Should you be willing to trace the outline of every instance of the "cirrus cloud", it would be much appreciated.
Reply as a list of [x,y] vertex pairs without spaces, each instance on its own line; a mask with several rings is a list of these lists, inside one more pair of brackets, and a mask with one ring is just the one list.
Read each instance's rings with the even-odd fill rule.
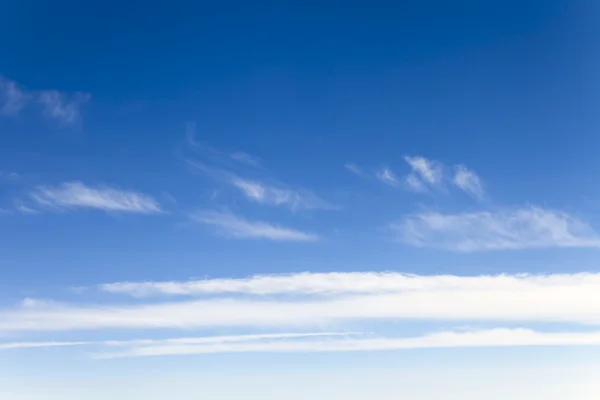
[[427,212],[409,215],[391,226],[398,240],[417,247],[431,247],[460,252],[470,252],[492,250],[512,250],[532,248],[563,247],[600,247],[600,237],[587,223],[567,213],[532,206],[521,208],[493,211],[472,212],[453,214],[444,214],[436,212]]
[[66,182],[56,186],[41,186],[30,193],[31,197],[38,206],[45,208],[57,210],[80,209],[93,209],[111,212],[150,214],[163,212],[160,205],[153,197],[141,193],[129,190],[124,190],[103,186],[92,187],[78,181]]
[[191,219],[197,222],[215,227],[218,233],[226,237],[245,239],[265,239],[277,241],[315,242],[319,240],[319,236],[315,234],[301,231],[294,229],[271,224],[263,221],[252,221],[226,212],[206,211],[191,214]]
[[16,116],[24,109],[29,106],[40,106],[43,115],[56,120],[62,125],[70,125],[78,122],[81,118],[81,109],[83,105],[89,101],[92,96],[88,93],[82,92],[68,93],[56,90],[25,90],[16,82],[0,76],[0,114],[7,116]]

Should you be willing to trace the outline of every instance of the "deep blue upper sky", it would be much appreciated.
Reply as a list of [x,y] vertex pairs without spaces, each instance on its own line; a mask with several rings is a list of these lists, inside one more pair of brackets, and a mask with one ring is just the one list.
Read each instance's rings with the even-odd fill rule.
[[559,167],[573,154],[591,147],[595,119],[598,55],[591,1],[420,2],[336,3],[309,2],[277,3],[224,2],[217,5],[194,2],[157,3],[139,2],[62,2],[42,3],[25,1],[2,5],[0,29],[0,72],[27,87],[90,92],[93,96],[93,109],[84,128],[87,140],[72,150],[74,138],[52,137],[54,142],[23,140],[22,136],[6,138],[19,149],[25,144],[30,152],[51,146],[86,157],[98,150],[115,151],[115,147],[136,146],[126,154],[159,150],[173,142],[185,120],[195,120],[203,134],[216,146],[237,146],[278,163],[277,168],[296,170],[299,160],[288,157],[291,148],[325,166],[350,158],[368,162],[392,159],[400,153],[421,153],[426,146],[430,158],[443,156],[450,145],[453,161],[497,163],[508,159],[524,178],[540,177],[540,170],[530,162],[531,153]]
[[[219,2],[134,2],[20,1],[0,5],[0,74],[29,90],[81,91],[92,94],[76,127],[63,127],[28,114],[1,120],[0,168],[23,175],[20,185],[5,186],[3,196],[6,203],[37,185],[74,181],[112,185],[176,199],[175,209],[203,208],[214,185],[186,171],[177,155],[189,120],[197,123],[197,139],[224,151],[242,151],[260,156],[273,179],[307,188],[343,206],[344,212],[291,215],[281,210],[277,215],[232,199],[218,205],[255,218],[305,224],[346,238],[317,248],[274,250],[268,245],[192,236],[177,215],[120,224],[99,214],[3,220],[8,278],[26,282],[32,271],[40,271],[50,281],[132,279],[141,271],[144,277],[166,277],[166,263],[177,278],[205,274],[239,274],[311,269],[403,268],[436,271],[438,255],[424,254],[386,242],[381,227],[403,214],[429,207],[445,212],[474,211],[480,206],[445,196],[420,198],[354,179],[343,167],[347,161],[374,168],[404,168],[403,155],[420,155],[449,164],[463,164],[473,168],[486,183],[494,207],[534,204],[573,212],[591,222],[598,221],[596,206],[600,191],[595,183],[599,96],[597,4],[592,1],[414,2]],[[45,259],[64,266],[51,274],[41,265]],[[238,252],[246,252],[253,265],[239,266]],[[477,255],[453,265],[482,265]],[[39,243],[37,252],[25,252],[33,239]],[[526,264],[529,256],[523,254],[516,263]],[[357,250],[340,255],[349,245]],[[82,220],[91,228],[82,232]],[[283,262],[271,262],[276,253]]]

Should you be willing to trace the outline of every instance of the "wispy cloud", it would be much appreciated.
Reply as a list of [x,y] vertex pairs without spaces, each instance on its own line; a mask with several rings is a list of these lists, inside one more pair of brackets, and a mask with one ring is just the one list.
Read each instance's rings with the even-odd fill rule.
[[482,200],[485,196],[485,192],[482,185],[481,181],[478,175],[463,165],[456,166],[455,174],[452,182],[458,187],[477,199]]
[[340,272],[318,273],[303,272],[294,274],[276,275],[257,275],[246,278],[228,279],[206,279],[189,281],[143,282],[120,282],[101,285],[100,290],[112,293],[121,293],[141,297],[169,295],[195,296],[221,294],[246,294],[263,296],[276,295],[320,295],[329,296],[355,294],[383,294],[409,292],[453,291],[458,292],[500,290],[508,292],[515,291],[534,291],[539,289],[570,290],[580,287],[589,288],[600,287],[600,274],[590,273],[539,275],[522,274],[510,275],[490,275],[468,276],[444,275],[419,275],[394,272]]
[[30,349],[38,348],[59,347],[66,347],[79,346],[88,344],[88,342],[68,342],[51,341],[47,342],[18,342],[0,343],[0,350]]
[[[279,333],[257,334],[246,334],[223,336],[187,337],[180,338],[158,339],[111,340],[101,341],[50,341],[28,342],[8,342],[0,343],[0,350],[30,349],[35,348],[62,347],[85,346],[102,346],[114,348],[128,348],[127,354],[139,353],[140,356],[148,349],[158,350],[167,347],[172,348],[181,346],[200,345],[219,345],[227,343],[234,343],[260,341],[275,341],[295,339],[307,339],[327,337],[357,335],[357,333],[327,332],[303,332],[299,333]],[[108,357],[110,353],[107,353],[104,358]]]
[[26,105],[29,100],[29,96],[20,88],[16,82],[4,78],[0,76],[0,114],[11,116],[18,114]]
[[421,336],[401,338],[355,338],[350,335],[313,340],[277,340],[232,342],[199,344],[156,344],[141,346],[132,346],[123,351],[102,353],[96,354],[97,358],[111,358],[221,353],[286,353],[383,351],[428,348],[491,347],[554,346],[569,346],[596,345],[600,344],[600,332],[541,332],[528,329],[516,328],[497,328],[493,329],[466,331],[444,331],[427,334]]
[[391,168],[387,167],[378,170],[366,172],[363,168],[351,163],[346,163],[345,168],[349,171],[358,176],[366,178],[373,177],[382,182],[393,187],[402,187],[417,192],[426,192],[430,190],[444,190],[450,183],[477,199],[482,200],[485,196],[485,192],[481,180],[477,174],[463,165],[458,165],[454,167],[455,173],[451,180],[446,172],[448,169],[443,163],[420,156],[405,156],[404,161],[411,167],[411,172],[400,179]]
[[358,165],[354,163],[348,162],[344,164],[344,168],[351,173],[359,177],[367,179],[375,179],[392,186],[397,187],[399,182],[395,174],[391,169],[387,167],[379,168],[370,168]]
[[288,207],[292,210],[305,209],[329,209],[334,207],[311,192],[306,190],[299,191],[283,187],[273,186],[262,182],[244,179],[237,177],[231,177],[230,183],[249,199],[261,204],[277,206],[284,206]]
[[115,358],[226,353],[288,353],[382,351],[428,348],[495,347],[550,346],[591,346],[600,344],[600,332],[591,331],[583,332],[572,331],[554,332],[545,332],[522,328],[493,328],[476,330],[447,330],[409,337],[375,337],[353,333],[306,333],[221,336],[156,340],[107,341],[99,342],[30,342],[0,343],[0,350],[8,350],[53,347],[92,346],[101,349],[91,355],[95,358]]
[[[260,298],[244,296],[244,289],[234,296],[222,297],[179,301],[114,304],[61,304],[51,303],[18,307],[0,310],[0,332],[57,331],[101,329],[214,328],[270,328],[285,329],[291,327],[314,328],[326,326],[340,326],[351,321],[354,326],[361,321],[458,321],[469,324],[496,321],[525,323],[550,322],[600,325],[600,303],[589,299],[595,299],[600,289],[600,274],[567,274],[541,276],[451,277],[422,277],[411,280],[397,276],[390,285],[384,279],[370,278],[371,293],[363,293],[356,279],[351,278],[349,283],[335,282],[337,295],[317,296],[285,296],[315,290],[315,283],[306,284],[298,289],[291,288],[288,280],[285,294],[271,283],[265,286],[274,294]],[[332,292],[329,282],[325,288],[325,292]],[[249,290],[256,290],[257,283],[252,283]]]
[[321,333],[294,333],[222,336],[152,340],[142,340],[89,342],[28,342],[0,343],[0,350],[30,349],[52,347],[92,346],[100,349],[91,355],[95,358],[121,358],[178,355],[191,355],[223,353],[287,353],[383,351],[430,348],[493,347],[552,346],[591,346],[600,344],[600,332],[590,331],[579,332],[575,331],[545,332],[522,328],[494,328],[474,330],[447,330],[409,337],[377,337],[356,333],[325,332]]
[[72,124],[76,122],[80,119],[80,110],[83,105],[88,102],[91,96],[86,93],[78,92],[71,95],[56,91],[43,91],[39,93],[38,99],[43,108],[44,115],[57,120],[63,124]]
[[19,201],[16,201],[14,205],[14,210],[18,213],[26,215],[35,215],[40,214],[40,210],[31,207]]
[[[184,163],[193,169],[201,172],[216,181],[230,185],[251,201],[265,205],[286,207],[294,211],[301,209],[334,209],[335,207],[309,190],[290,186],[264,176],[268,174],[259,157],[240,151],[231,152],[220,150],[207,144],[199,142],[195,139],[197,125],[193,122],[189,122],[186,127],[187,145],[200,157],[196,158],[183,157]],[[263,178],[256,178],[257,173]],[[248,169],[248,165],[255,168]]]
[[503,250],[552,247],[600,247],[600,236],[586,223],[566,213],[535,207],[522,208],[492,212],[479,212],[452,214],[445,214],[430,212],[410,215],[392,226],[399,240],[412,245],[422,247],[435,247],[454,251],[467,252],[491,250]]
[[423,192],[427,191],[427,187],[415,174],[411,173],[411,174],[407,175],[405,179],[405,182],[408,188],[413,191],[418,192]]
[[68,182],[55,186],[43,186],[39,187],[31,193],[31,198],[41,207],[60,210],[81,208],[94,209],[110,212],[138,213],[143,214],[160,213],[162,210],[158,202],[153,198],[147,195],[133,191],[123,190],[102,186],[94,187],[88,186],[80,182]]
[[[222,348],[226,353],[229,348],[250,346],[267,344],[275,345],[285,343],[312,343],[324,338],[328,339],[358,335],[357,333],[317,332],[315,333],[281,333],[237,335],[188,338],[181,338],[158,340],[138,340],[114,342],[108,342],[112,347],[118,346],[125,349],[111,352],[97,353],[95,358],[111,358],[187,354],[196,354],[205,353],[211,348],[213,353],[221,352],[216,349]],[[203,349],[206,351],[198,351]]]
[[[404,159],[412,169],[411,173],[407,178],[407,182],[409,183],[409,187],[414,188],[424,186],[428,186],[434,188],[439,188],[442,186],[444,175],[444,165],[434,160],[430,160],[420,156],[413,157],[405,156]],[[417,181],[421,182],[425,185],[416,185]]]
[[245,239],[265,239],[277,241],[294,241],[307,242],[319,240],[319,236],[314,234],[275,225],[261,221],[251,221],[233,214],[224,212],[199,212],[191,215],[192,219],[197,222],[213,226],[217,228],[217,232],[222,235],[227,237]]
[[318,196],[309,190],[303,189],[294,189],[282,184],[274,183],[268,183],[257,180],[243,178],[236,174],[219,168],[209,166],[199,161],[186,159],[186,163],[191,167],[205,174],[215,180],[230,185],[241,193],[248,199],[254,202],[265,205],[286,207],[294,211],[302,209],[335,209],[336,207]]
[[356,175],[362,177],[367,177],[368,175],[362,168],[357,165],[353,163],[347,163],[343,165],[347,170]]
[[205,143],[201,142],[196,139],[196,132],[197,128],[195,122],[191,121],[186,124],[186,144],[192,149],[202,154],[203,156],[211,158],[214,162],[230,165],[231,161],[248,166],[257,167],[261,167],[261,159],[257,156],[241,151],[224,151],[216,148]]
[[18,173],[10,171],[0,171],[0,180],[9,181],[14,181],[19,180],[21,176]]
[[229,154],[229,157],[234,160],[241,163],[248,165],[257,167],[261,165],[260,159],[257,157],[244,152],[237,151]]
[[10,116],[18,115],[22,110],[31,105],[37,104],[42,107],[43,114],[49,117],[57,120],[64,125],[69,125],[74,123],[80,119],[81,111],[81,107],[91,98],[90,94],[82,92],[77,92],[70,94],[54,90],[48,90],[34,91],[22,89],[17,82],[4,78],[0,76],[0,114]]
[[377,172],[376,175],[377,179],[386,184],[395,187],[399,187],[400,183],[396,175],[395,175],[391,169],[387,168],[383,168],[383,169]]

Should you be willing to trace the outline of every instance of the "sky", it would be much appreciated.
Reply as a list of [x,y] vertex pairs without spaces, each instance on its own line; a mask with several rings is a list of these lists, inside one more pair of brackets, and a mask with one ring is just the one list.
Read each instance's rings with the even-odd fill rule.
[[600,92],[600,5],[593,0],[365,2],[90,2],[25,0],[0,3],[0,398],[9,400],[102,399],[365,399],[566,399],[599,397],[600,362],[600,188],[597,184]]

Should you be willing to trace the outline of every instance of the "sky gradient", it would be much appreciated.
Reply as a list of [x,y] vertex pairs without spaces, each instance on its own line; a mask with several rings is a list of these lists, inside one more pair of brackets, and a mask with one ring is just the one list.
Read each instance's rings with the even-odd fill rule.
[[25,1],[0,4],[0,384],[2,400],[140,398],[307,399],[476,399],[597,398],[600,348],[600,218],[597,156],[600,96],[599,5],[592,1],[419,2],[278,2],[175,3],[54,1]]

